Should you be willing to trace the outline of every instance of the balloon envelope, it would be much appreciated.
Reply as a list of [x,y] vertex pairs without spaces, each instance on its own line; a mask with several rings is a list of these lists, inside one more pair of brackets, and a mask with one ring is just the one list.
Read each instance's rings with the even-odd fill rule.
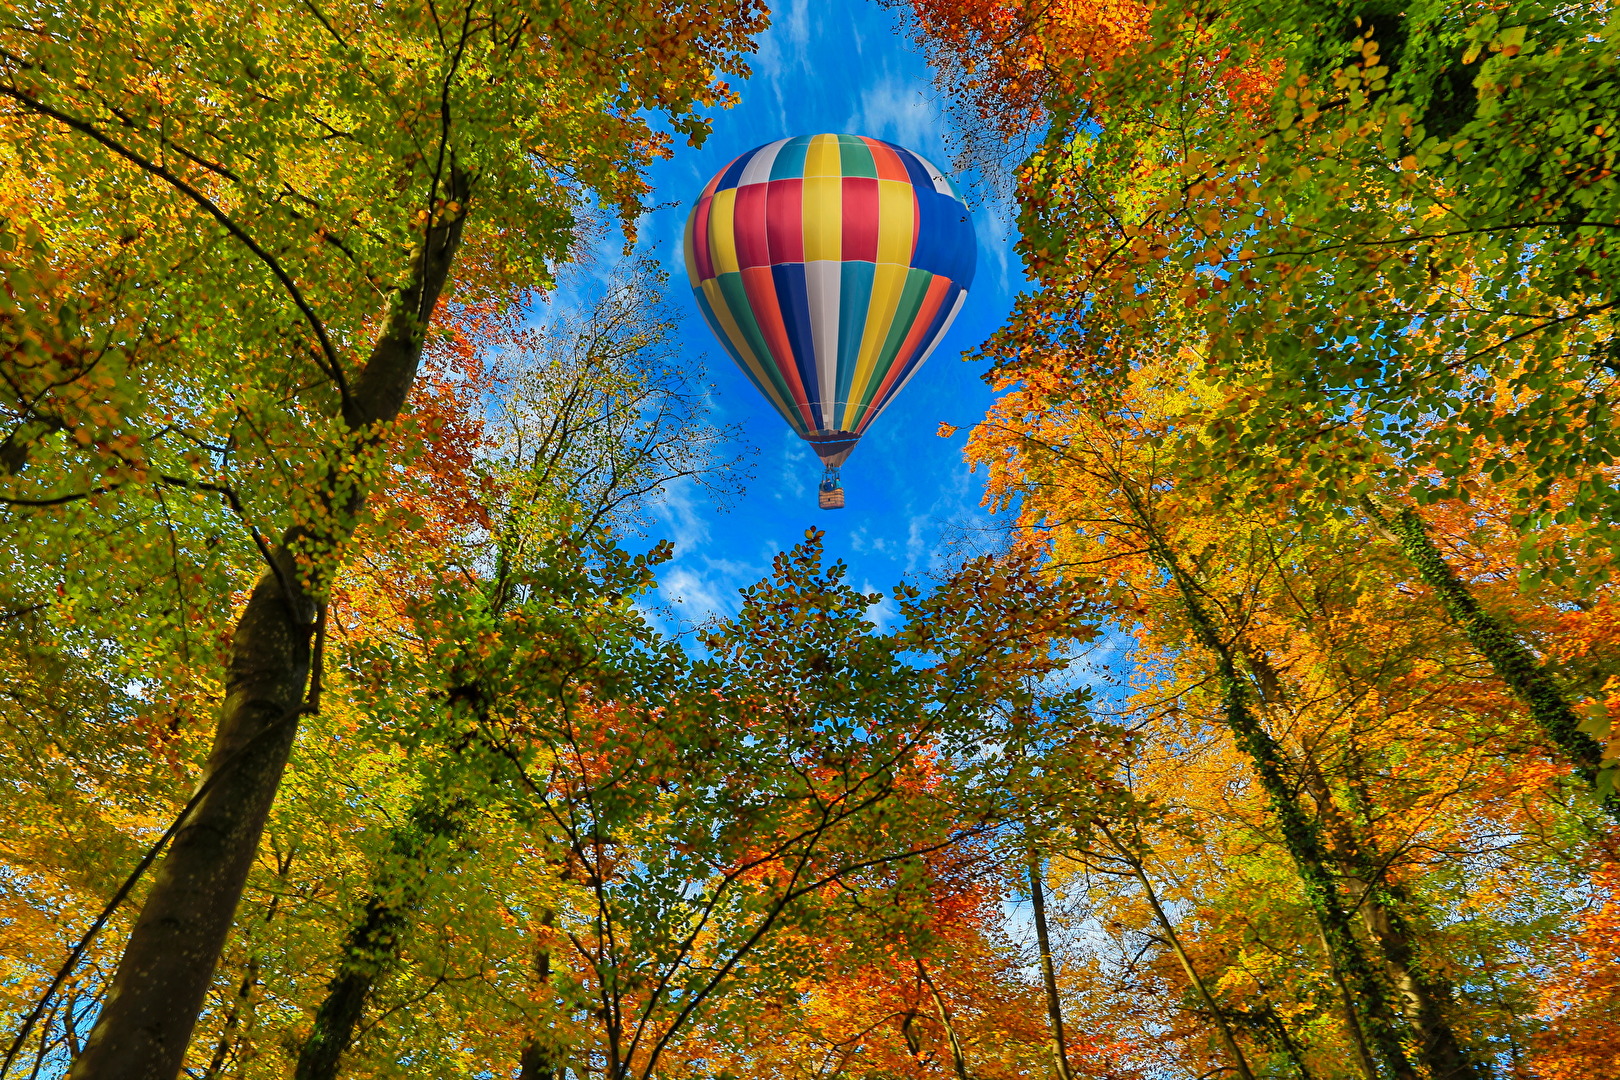
[[778,140],[741,155],[707,183],[688,219],[684,245],[687,270],[702,314],[739,367],[799,435],[809,441],[827,465],[840,465],[869,426],[924,362],[961,308],[974,271],[976,254],[969,210],[946,175],[910,150],[880,140],[852,135],[822,134]]

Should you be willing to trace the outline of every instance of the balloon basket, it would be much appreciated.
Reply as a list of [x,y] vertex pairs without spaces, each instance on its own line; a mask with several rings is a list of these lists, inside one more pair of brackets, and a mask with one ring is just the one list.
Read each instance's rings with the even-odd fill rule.
[[836,466],[828,465],[825,470],[823,477],[818,487],[818,506],[824,510],[844,508],[845,502],[839,471]]

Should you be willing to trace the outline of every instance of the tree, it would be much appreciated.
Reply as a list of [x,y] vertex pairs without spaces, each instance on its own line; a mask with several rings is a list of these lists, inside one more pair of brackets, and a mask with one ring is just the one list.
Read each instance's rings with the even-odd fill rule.
[[[231,632],[225,702],[205,784],[158,872],[76,1075],[169,1075],[178,1068],[301,717],[319,704],[318,680],[305,695],[330,576],[398,438],[395,421],[411,387],[433,312],[450,286],[467,302],[544,285],[549,264],[567,255],[579,201],[590,191],[633,216],[642,187],[636,167],[662,148],[643,110],[661,110],[682,134],[703,135],[694,109],[726,97],[716,73],[733,70],[765,16],[747,1],[639,10],[511,5],[186,7],[57,9],[35,4],[15,12],[2,41],[7,205],[27,207],[8,227],[5,333],[8,382],[11,544],[38,555],[26,573],[44,597],[60,582],[53,556],[86,537],[130,530],[111,580],[71,583],[96,601],[112,637],[140,640],[139,609],[158,611],[154,646],[166,653],[201,595],[223,607],[253,555],[264,568]],[[157,543],[155,515],[204,495],[187,524]],[[211,553],[202,538],[230,530],[232,560]],[[113,611],[119,594],[142,596],[139,607]]]
[[[640,263],[627,278],[615,282],[583,318],[557,320],[544,336],[487,315],[454,321],[455,337],[437,349],[427,385],[438,393],[418,411],[442,423],[429,454],[409,468],[424,482],[398,484],[395,496],[422,519],[407,546],[379,535],[374,553],[361,541],[366,577],[337,593],[357,639],[392,636],[389,626],[401,619],[421,624],[419,609],[444,577],[460,582],[457,606],[486,604],[497,618],[534,590],[536,552],[568,561],[570,548],[557,548],[558,533],[603,542],[607,525],[628,520],[672,482],[736,483],[739,476],[714,451],[732,434],[704,425],[704,406],[687,393],[669,353],[673,322],[657,299],[658,272]],[[479,740],[478,726],[487,719],[486,691],[475,681],[460,691],[472,699],[474,716],[444,738],[462,749],[425,780],[374,869],[362,912],[346,933],[338,966],[300,1051],[295,1073],[301,1080],[334,1078],[380,981],[389,975],[433,878],[469,856],[469,826],[511,765]],[[551,592],[590,597],[571,617],[598,645],[589,659],[553,643],[546,667],[530,667],[528,692],[557,703],[626,695],[625,677],[613,675],[614,640],[647,643],[647,629],[594,621],[590,609],[601,589],[636,589],[644,583],[615,578],[606,586],[542,578]],[[505,405],[492,424],[476,421],[492,389]],[[636,676],[657,683],[669,673],[659,668]]]
[[[1044,553],[1052,572],[1088,580],[1097,606],[1138,641],[1138,671],[1118,720],[1144,739],[1122,778],[1134,800],[1103,818],[1110,830],[1134,832],[1189,880],[1175,888],[1197,912],[1192,929],[1178,919],[1173,935],[1208,986],[1246,986],[1247,1005],[1190,1003],[1208,1023],[1224,1014],[1243,1037],[1257,1038],[1322,1069],[1320,1016],[1346,1012],[1291,961],[1249,959],[1253,949],[1306,957],[1323,949],[1317,922],[1341,918],[1330,966],[1365,957],[1363,972],[1391,1005],[1381,1022],[1412,1027],[1419,1062],[1432,1074],[1466,1075],[1494,1053],[1465,1034],[1495,1030],[1497,1045],[1523,1045],[1522,1004],[1495,1005],[1482,1017],[1471,1004],[1470,976],[1449,958],[1454,949],[1480,950],[1487,970],[1516,968],[1501,952],[1505,926],[1458,941],[1444,928],[1447,910],[1494,911],[1506,901],[1502,883],[1477,878],[1465,866],[1512,848],[1554,887],[1546,893],[1528,879],[1509,888],[1513,903],[1560,920],[1559,888],[1582,888],[1564,867],[1607,857],[1592,840],[1590,810],[1568,816],[1557,767],[1514,723],[1515,703],[1389,539],[1370,545],[1358,519],[1220,501],[1192,446],[1173,437],[1190,398],[1209,391],[1176,355],[1138,364],[1113,395],[1102,396],[1032,366],[1026,384],[1008,390],[969,444],[972,457],[990,468],[990,492],[1017,509],[1018,542]],[[1515,603],[1521,625],[1554,628],[1567,594],[1548,584],[1525,596],[1511,570],[1517,543],[1509,507],[1445,518],[1446,533],[1463,538],[1447,556],[1467,570],[1490,609]],[[1109,882],[1131,869],[1117,848],[1087,840],[1086,818],[1076,809],[1073,850]],[[1149,901],[1131,914],[1169,955],[1178,952]],[[1515,975],[1484,992],[1497,1001],[1535,992]],[[1503,833],[1550,838],[1570,831],[1573,846],[1538,840],[1523,849]],[[1280,1024],[1284,1007],[1314,1020],[1316,1031]],[[1351,1014],[1352,1024],[1375,1031],[1379,1018]],[[1294,873],[1317,876],[1313,897]],[[1359,1013],[1369,1002],[1359,991],[1347,999]],[[1335,1058],[1354,1061],[1354,1039]],[[1234,695],[1247,715],[1233,718]]]

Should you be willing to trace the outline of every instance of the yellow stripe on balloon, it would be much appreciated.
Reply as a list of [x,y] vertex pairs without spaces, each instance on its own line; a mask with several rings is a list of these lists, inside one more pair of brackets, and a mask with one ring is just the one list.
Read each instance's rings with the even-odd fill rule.
[[695,256],[694,243],[694,223],[697,216],[695,212],[688,216],[683,232],[682,248],[684,263],[690,281],[695,282],[699,280]]
[[911,183],[879,180],[879,226],[877,250],[877,262],[909,266],[914,250],[914,235],[916,224],[916,198]]
[[866,388],[889,332],[910,268],[901,264],[879,263],[875,268],[872,290],[854,378],[851,383],[848,402],[844,405],[842,429],[853,430],[857,411],[865,396]]
[[802,229],[805,262],[826,260],[836,262],[842,261],[842,176],[808,176],[803,180]]
[[701,287],[712,311],[721,324],[726,337],[745,362],[761,388],[779,412],[790,413],[795,408],[782,400],[766,367],[754,353],[749,344],[748,337],[741,329],[729,308],[717,278],[702,281]]
[[732,188],[716,192],[711,202],[708,226],[713,273],[717,276],[724,273],[739,272],[734,229],[734,216],[736,189]]
[[816,177],[842,177],[841,150],[837,135],[821,134],[812,137],[806,151],[805,166],[802,174],[805,178]]

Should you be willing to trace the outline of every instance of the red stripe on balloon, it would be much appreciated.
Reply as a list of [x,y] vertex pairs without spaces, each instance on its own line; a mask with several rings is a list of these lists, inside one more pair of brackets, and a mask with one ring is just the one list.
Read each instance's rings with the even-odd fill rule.
[[863,432],[868,423],[880,410],[894,383],[907,368],[916,351],[926,344],[923,339],[951,288],[950,279],[935,275],[930,283],[906,338],[897,352],[879,389],[873,396],[867,409],[857,427],[857,432]]
[[736,189],[733,223],[733,235],[740,269],[770,265],[771,261],[767,238],[767,185],[762,183],[743,186]]
[[803,180],[798,178],[772,180],[761,186],[769,189],[766,205],[766,230],[768,235],[769,261],[773,264],[804,262],[804,248],[802,218],[803,202]]
[[876,262],[880,216],[880,198],[877,178],[845,177],[842,182],[842,257],[844,261],[859,261]]
[[694,212],[693,231],[693,255],[699,281],[709,280],[715,277],[711,255],[709,228],[712,196],[706,195],[699,200]]
[[909,182],[910,178],[903,162],[891,147],[879,140],[861,136],[871,151],[879,180],[892,180]]
[[781,312],[771,269],[768,265],[742,269],[741,276],[751,311],[771,353],[770,361],[787,384],[794,397],[796,406],[808,426],[808,430],[817,430],[817,424],[811,414],[806,393],[797,371],[790,340]]

